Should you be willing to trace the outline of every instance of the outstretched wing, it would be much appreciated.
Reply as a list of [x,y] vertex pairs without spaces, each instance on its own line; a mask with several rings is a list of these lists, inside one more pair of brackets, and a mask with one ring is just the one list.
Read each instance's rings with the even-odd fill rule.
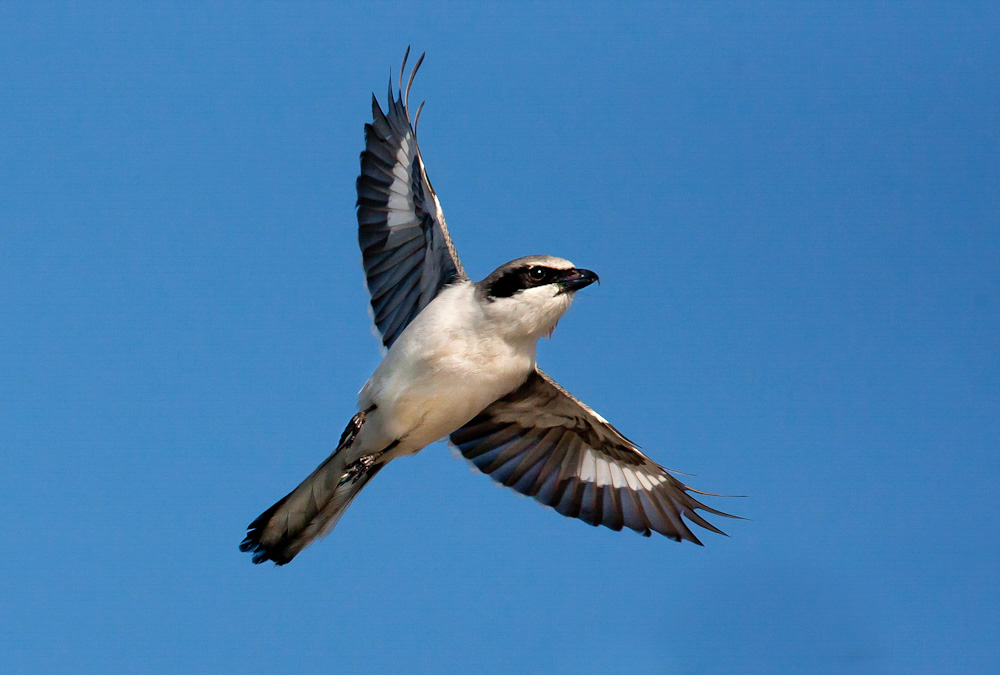
[[375,323],[388,349],[407,325],[446,285],[467,278],[449,235],[440,205],[426,174],[416,140],[415,125],[411,125],[408,106],[409,89],[422,60],[422,55],[410,75],[405,100],[401,88],[394,99],[390,83],[387,112],[383,112],[373,94],[373,123],[365,125],[366,150],[361,154],[361,174],[357,180],[359,239]]
[[702,504],[688,493],[690,489],[639,451],[636,446],[599,415],[573,396],[537,368],[521,387],[487,407],[483,412],[450,436],[451,441],[475,466],[498,482],[555,509],[563,515],[617,530],[627,527],[648,537],[653,530],[674,540],[684,539],[701,544],[682,517],[715,533],[725,534],[696,513],[696,508],[725,517],[735,517]]

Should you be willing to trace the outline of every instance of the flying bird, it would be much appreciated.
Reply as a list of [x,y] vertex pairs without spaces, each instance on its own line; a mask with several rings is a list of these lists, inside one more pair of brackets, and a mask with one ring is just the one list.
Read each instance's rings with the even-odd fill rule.
[[691,489],[650,458],[606,420],[559,385],[536,365],[536,345],[540,337],[550,335],[578,291],[599,280],[597,274],[556,256],[534,255],[506,262],[477,283],[466,274],[447,229],[441,206],[427,176],[415,133],[422,103],[411,123],[408,95],[423,55],[412,69],[403,95],[404,58],[394,97],[390,80],[387,110],[383,111],[373,94],[373,121],[365,126],[365,143],[357,186],[358,235],[374,321],[387,353],[359,394],[357,412],[348,424],[335,451],[296,488],[253,521],[239,549],[252,554],[254,563],[286,564],[313,541],[329,532],[364,486],[392,459],[415,453],[445,436],[476,468],[498,482],[555,509],[559,514],[617,530],[628,528],[649,537],[653,531],[675,540],[701,544],[684,519],[716,533],[725,534],[695,511],[734,517],[699,502]]

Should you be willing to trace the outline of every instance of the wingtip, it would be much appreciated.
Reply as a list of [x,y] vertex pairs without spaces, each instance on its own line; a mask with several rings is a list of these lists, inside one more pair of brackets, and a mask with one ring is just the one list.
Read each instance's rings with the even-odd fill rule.
[[[413,130],[414,140],[417,144],[417,131],[419,123],[421,113],[425,105],[426,101],[422,101],[418,107],[414,120],[413,125]],[[419,149],[419,143],[418,146]]]
[[404,106],[408,112],[409,106],[408,104],[410,92],[416,75],[425,57],[426,53],[425,51],[418,59],[410,74],[405,94]]
[[[685,485],[684,488],[687,491],[696,493],[702,495],[714,497],[729,498],[746,498],[748,495],[729,495],[704,491]],[[667,470],[673,473],[681,473],[670,470]],[[693,476],[696,474],[686,474],[685,475]]]
[[[398,87],[401,94],[402,88],[402,80],[408,58],[411,49],[411,45],[407,45],[407,47],[400,67],[398,79]],[[390,80],[390,93],[391,91],[391,78]]]

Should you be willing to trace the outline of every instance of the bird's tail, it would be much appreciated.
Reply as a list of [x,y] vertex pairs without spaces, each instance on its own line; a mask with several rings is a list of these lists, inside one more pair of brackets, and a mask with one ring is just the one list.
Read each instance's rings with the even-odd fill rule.
[[240,551],[252,553],[255,564],[271,560],[277,565],[286,564],[308,545],[331,530],[356,496],[367,483],[383,466],[376,456],[365,457],[348,464],[346,457],[351,454],[347,452],[364,423],[366,412],[358,412],[347,426],[336,451],[321,464],[295,489],[263,513],[249,525],[247,535],[240,545]]

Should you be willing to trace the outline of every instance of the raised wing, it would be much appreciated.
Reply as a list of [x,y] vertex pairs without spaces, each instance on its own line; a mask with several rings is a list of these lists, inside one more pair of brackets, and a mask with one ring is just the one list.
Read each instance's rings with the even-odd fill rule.
[[602,417],[566,391],[541,370],[536,370],[521,387],[490,405],[483,412],[449,437],[463,455],[496,481],[534,499],[568,517],[617,530],[627,527],[649,537],[653,530],[676,541],[684,539],[701,544],[682,517],[714,533],[725,534],[695,512],[697,508],[720,516],[735,517],[704,505],[687,492],[691,490],[650,459]]
[[390,81],[387,112],[383,113],[373,94],[373,123],[365,125],[366,150],[361,154],[361,174],[357,180],[359,239],[375,323],[388,349],[413,318],[447,285],[467,278],[449,235],[439,201],[427,177],[416,141],[415,124],[411,125],[408,106],[409,91],[422,59],[422,55],[411,73],[404,98],[401,87],[402,67],[397,97],[393,98]]

